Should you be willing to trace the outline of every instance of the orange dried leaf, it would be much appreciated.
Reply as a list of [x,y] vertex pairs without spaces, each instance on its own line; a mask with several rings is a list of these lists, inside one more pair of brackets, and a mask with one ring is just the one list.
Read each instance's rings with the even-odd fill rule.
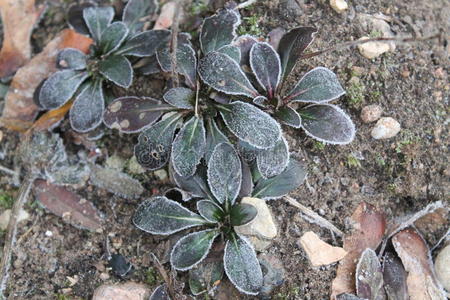
[[0,7],[4,33],[3,44],[0,53],[0,78],[10,77],[22,66],[30,59],[31,55],[30,37],[34,26],[44,10],[44,5],[37,6],[36,8],[34,0],[0,0]]
[[343,293],[348,293],[355,294],[355,271],[358,260],[364,250],[368,248],[375,250],[381,242],[385,232],[386,226],[386,220],[384,214],[373,206],[364,202],[362,202],[356,209],[351,218],[353,229],[351,233],[345,235],[343,246],[344,250],[348,252],[346,256],[340,261],[337,271],[336,277],[332,283],[332,288],[331,299],[336,299],[336,296]]
[[70,29],[65,29],[60,34],[47,44],[43,51],[34,57],[23,67],[18,70],[13,79],[11,85],[5,98],[5,106],[0,123],[1,125],[10,129],[22,131],[30,127],[38,112],[38,108],[33,99],[34,92],[38,85],[52,73],[56,71],[56,57],[60,49],[71,47],[75,48],[87,53],[92,42],[91,39]]
[[32,129],[37,131],[46,130],[50,128],[57,123],[61,121],[70,109],[72,107],[73,101],[72,99],[65,104],[61,107],[47,112],[38,119],[33,125],[30,129],[31,130]]

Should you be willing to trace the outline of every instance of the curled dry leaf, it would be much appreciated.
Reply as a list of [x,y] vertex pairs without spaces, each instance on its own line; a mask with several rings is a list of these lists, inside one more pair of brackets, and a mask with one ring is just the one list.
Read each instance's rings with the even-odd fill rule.
[[411,300],[445,300],[446,298],[443,290],[435,277],[429,249],[424,240],[416,230],[409,228],[401,231],[391,238],[393,245],[405,268],[408,273],[407,282],[408,293]]
[[312,265],[312,266],[316,267],[324,265],[328,265],[336,262],[342,259],[347,253],[343,248],[339,247],[335,247],[321,240],[319,236],[310,230],[309,232],[304,233],[300,239],[300,244],[305,251]]
[[48,44],[41,53],[32,58],[28,64],[18,70],[13,79],[8,93],[5,98],[5,107],[0,121],[0,125],[16,131],[24,131],[30,127],[38,112],[38,108],[33,99],[33,95],[35,90],[43,80],[56,70],[56,57],[59,51],[64,48],[75,48],[84,52],[88,51],[93,40],[72,30],[64,30]]
[[92,203],[79,197],[79,196],[63,187],[58,186],[48,183],[44,180],[39,179],[34,182],[36,198],[44,207],[54,214],[63,218],[63,220],[76,227],[86,229],[93,231],[99,231],[102,227],[102,219],[99,214],[99,213]]
[[331,300],[336,299],[336,296],[343,293],[351,293],[355,294],[355,271],[357,262],[363,251],[368,248],[372,249],[376,249],[380,243],[384,234],[386,226],[386,222],[384,214],[373,206],[363,201],[356,209],[351,218],[353,224],[353,228],[352,232],[346,235],[344,239],[343,247],[348,253],[340,263],[338,267],[336,277],[332,283],[332,289]]
[[31,58],[31,48],[30,39],[33,28],[35,24],[43,12],[45,7],[44,5],[35,6],[35,0],[18,0],[14,1],[8,0],[0,0],[0,5],[1,15],[4,33],[3,44],[0,54],[0,78],[10,77]]

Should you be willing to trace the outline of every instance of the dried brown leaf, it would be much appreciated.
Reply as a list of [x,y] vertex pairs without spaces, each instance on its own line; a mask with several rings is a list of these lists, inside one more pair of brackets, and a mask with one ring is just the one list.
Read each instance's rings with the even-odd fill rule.
[[429,249],[425,241],[417,231],[411,228],[408,228],[401,231],[392,237],[392,243],[405,268],[408,273],[407,280],[408,293],[411,300],[446,300],[445,294],[434,275],[433,266]]
[[364,202],[362,202],[356,209],[351,218],[353,228],[352,232],[346,235],[344,239],[343,247],[348,253],[340,263],[338,267],[336,277],[332,283],[332,290],[331,299],[336,299],[336,296],[343,293],[350,293],[355,294],[355,271],[357,262],[363,251],[368,248],[375,250],[380,243],[384,234],[386,226],[386,222],[384,214],[373,206]]
[[363,252],[359,261],[356,268],[356,284],[357,296],[364,299],[377,300],[382,300],[386,299],[386,295],[383,286],[384,284],[383,279],[383,275],[380,262],[375,251],[369,248]]
[[0,6],[4,35],[2,48],[0,52],[0,78],[10,77],[22,66],[30,59],[31,55],[30,37],[34,26],[44,10],[45,6],[43,5],[35,6],[35,0],[0,0]]
[[30,127],[38,112],[38,108],[33,99],[33,95],[35,90],[43,80],[56,70],[56,56],[59,51],[64,48],[75,48],[87,53],[92,42],[91,39],[70,29],[65,29],[60,34],[47,44],[43,51],[34,57],[23,67],[18,70],[13,79],[10,87],[8,93],[5,98],[5,107],[0,121],[0,125],[13,130],[24,131]]
[[78,228],[87,229],[93,231],[99,231],[102,227],[102,219],[99,214],[99,213],[92,203],[84,199],[82,199],[76,194],[66,189],[66,188],[50,184],[44,180],[39,179],[34,182],[35,192],[34,190],[37,199],[46,209],[58,216],[63,218],[64,221]]
[[401,261],[394,252],[386,251],[383,258],[383,278],[385,283],[384,287],[389,300],[408,300],[408,297],[406,281],[407,274],[405,270]]

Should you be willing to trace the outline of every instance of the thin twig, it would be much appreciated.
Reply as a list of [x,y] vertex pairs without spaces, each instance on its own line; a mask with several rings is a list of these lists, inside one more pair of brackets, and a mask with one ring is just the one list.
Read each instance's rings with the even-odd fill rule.
[[445,240],[446,240],[450,239],[450,229],[447,230],[447,231],[439,240],[431,249],[431,251],[433,251]]
[[1,171],[8,174],[13,176],[17,176],[18,173],[15,171],[8,168],[4,167],[0,165],[0,171]]
[[176,294],[173,288],[172,281],[168,274],[167,273],[164,267],[154,253],[150,253],[150,256],[154,263],[161,276],[162,276],[167,285],[168,292],[172,299],[176,299]]
[[304,216],[307,221],[316,224],[329,230],[333,232],[338,236],[342,236],[345,234],[335,226],[332,223],[320,216],[312,210],[301,204],[296,200],[289,196],[285,196],[284,198],[287,202],[293,206],[298,208]]
[[236,8],[238,9],[242,9],[252,5],[256,3],[258,1],[256,0],[249,0],[247,1],[246,1],[242,3],[239,4],[239,6],[238,4]]
[[316,56],[329,52],[334,51],[353,46],[366,43],[378,41],[382,41],[405,42],[415,42],[424,41],[441,37],[441,33],[438,33],[431,36],[423,37],[409,37],[405,38],[389,37],[379,37],[360,40],[352,41],[345,42],[332,47],[327,48],[323,50],[318,51],[301,55],[299,58],[300,59],[310,58]]
[[200,83],[197,79],[196,86],[196,91],[195,108],[195,116],[198,117],[198,110],[199,94],[200,87]]
[[177,58],[178,38],[179,24],[180,16],[180,12],[181,0],[177,0],[176,2],[175,0],[175,5],[174,20],[172,26],[171,47],[170,57],[171,59],[172,70],[171,74],[172,78],[174,81],[174,87],[178,87],[179,83],[179,80],[177,70]]
[[7,233],[5,239],[3,254],[0,266],[0,299],[3,299],[4,297],[3,293],[7,286],[7,282],[9,277],[9,271],[11,260],[12,252],[16,241],[17,227],[19,213],[22,209],[28,198],[28,196],[35,178],[35,176],[28,175],[23,181],[20,189],[18,198],[16,200],[12,209],[10,218],[7,229]]

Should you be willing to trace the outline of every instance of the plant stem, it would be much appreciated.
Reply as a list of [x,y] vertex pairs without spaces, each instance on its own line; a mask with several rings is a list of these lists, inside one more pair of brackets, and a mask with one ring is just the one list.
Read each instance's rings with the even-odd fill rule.
[[23,207],[26,202],[33,183],[36,177],[33,175],[28,174],[24,179],[20,188],[18,197],[16,200],[12,209],[10,219],[8,224],[4,247],[3,254],[0,266],[0,299],[3,299],[4,297],[3,293],[6,288],[9,275],[9,270],[11,261],[12,253],[16,240],[17,226],[19,213]]
[[178,40],[179,22],[180,16],[180,12],[181,0],[177,0],[176,2],[175,0],[175,5],[174,20],[172,26],[171,47],[170,56],[171,60],[172,70],[171,76],[174,81],[174,86],[177,87],[179,86],[179,80],[177,70],[177,58]]
[[196,86],[196,90],[195,107],[195,116],[198,117],[198,110],[199,94],[200,84],[198,80],[197,79]]

